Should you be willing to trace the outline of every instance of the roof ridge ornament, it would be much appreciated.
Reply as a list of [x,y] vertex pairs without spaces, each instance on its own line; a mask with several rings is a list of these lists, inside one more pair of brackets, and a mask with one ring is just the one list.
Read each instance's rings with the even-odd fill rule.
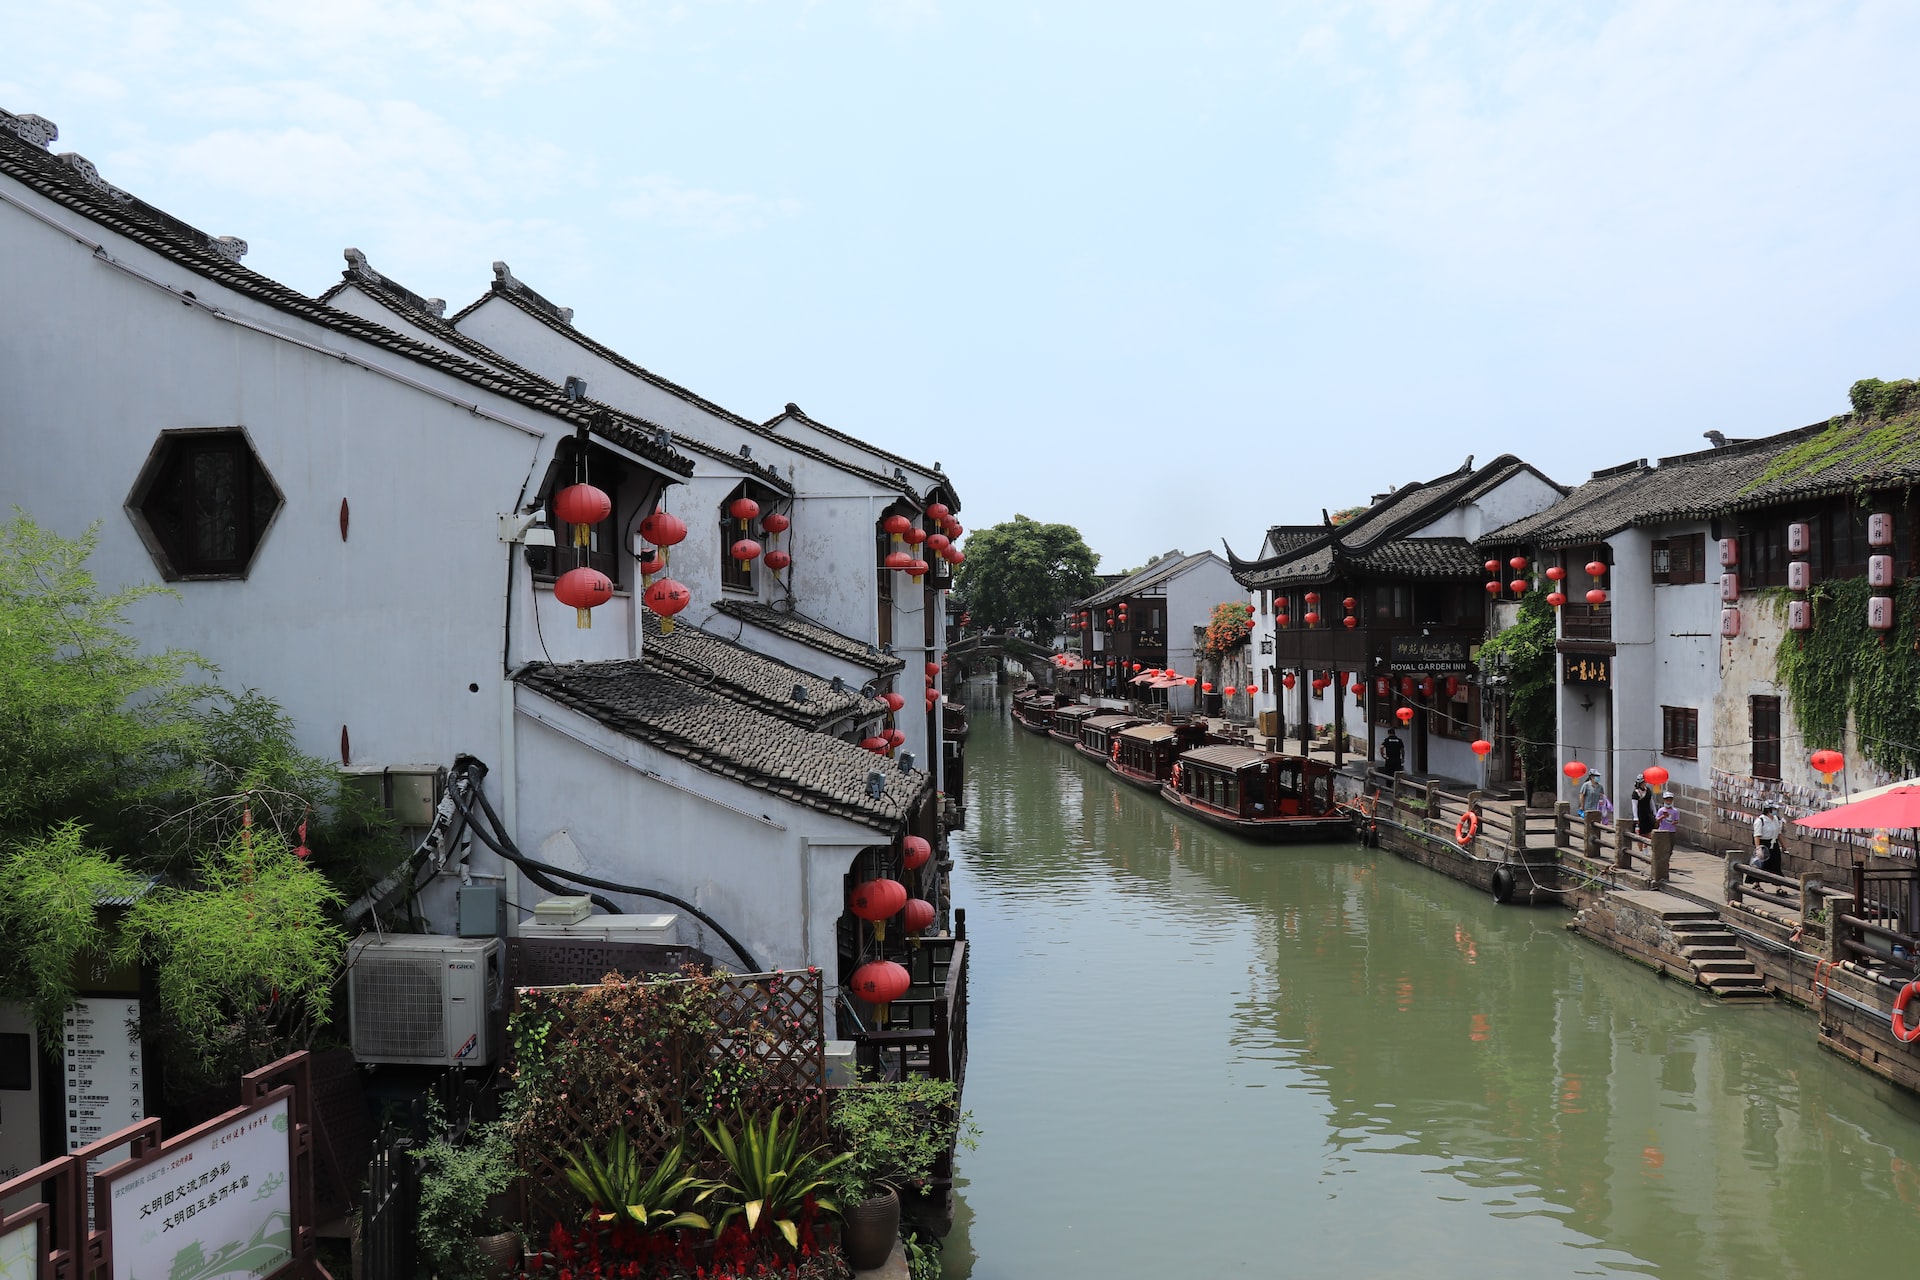
[[58,127],[51,121],[32,113],[13,114],[0,109],[0,125],[26,142],[46,150],[59,135]]
[[510,292],[520,296],[563,323],[571,325],[574,314],[573,308],[559,306],[532,289],[513,275],[507,263],[498,259],[491,264],[495,279],[493,287],[497,292]]

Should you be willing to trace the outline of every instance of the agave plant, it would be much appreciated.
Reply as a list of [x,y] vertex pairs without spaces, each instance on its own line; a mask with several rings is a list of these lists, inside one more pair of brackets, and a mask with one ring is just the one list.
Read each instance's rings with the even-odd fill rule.
[[685,1158],[684,1145],[677,1143],[649,1173],[632,1150],[625,1130],[616,1130],[603,1158],[589,1150],[569,1158],[568,1178],[572,1185],[595,1206],[597,1221],[610,1222],[622,1216],[646,1231],[688,1227],[710,1230],[713,1224],[695,1209],[719,1190],[717,1185],[680,1171]]
[[739,1202],[726,1204],[715,1230],[720,1232],[736,1215],[744,1215],[749,1232],[757,1230],[762,1220],[770,1221],[793,1249],[799,1246],[796,1218],[810,1194],[818,1208],[837,1214],[837,1204],[817,1194],[847,1155],[827,1155],[824,1145],[801,1149],[801,1133],[796,1127],[782,1132],[782,1111],[778,1106],[763,1124],[740,1112],[738,1137],[723,1126],[699,1126],[703,1135],[730,1167],[733,1180],[725,1187],[730,1199]]

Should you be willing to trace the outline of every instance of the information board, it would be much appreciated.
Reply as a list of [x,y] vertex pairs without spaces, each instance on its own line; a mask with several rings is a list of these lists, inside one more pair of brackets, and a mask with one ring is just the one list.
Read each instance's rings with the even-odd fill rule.
[[114,1280],[255,1280],[274,1275],[293,1259],[291,1097],[284,1095],[215,1125],[112,1180],[108,1193]]
[[45,1250],[42,1234],[45,1220],[37,1218],[20,1223],[15,1227],[0,1234],[0,1280],[40,1280],[41,1272],[40,1262]]
[[[65,1097],[64,1107],[68,1151],[75,1150],[145,1118],[143,1064],[137,1029],[139,1001],[128,997],[87,997],[76,1000],[63,1016]],[[89,1223],[93,1223],[92,1178],[99,1171],[126,1158],[129,1150],[122,1144],[88,1160],[87,1176]]]

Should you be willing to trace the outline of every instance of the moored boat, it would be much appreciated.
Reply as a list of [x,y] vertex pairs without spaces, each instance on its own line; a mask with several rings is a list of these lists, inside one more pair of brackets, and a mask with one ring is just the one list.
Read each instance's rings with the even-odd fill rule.
[[1217,827],[1263,842],[1329,841],[1351,833],[1351,821],[1335,804],[1331,765],[1300,756],[1266,752],[1242,745],[1208,745],[1181,753],[1160,793],[1173,807]]
[[1121,729],[1114,734],[1109,752],[1108,769],[1121,781],[1141,789],[1156,792],[1169,780],[1174,761],[1183,752],[1202,745],[1208,732],[1205,722],[1145,723]]
[[1074,744],[1079,742],[1081,727],[1088,718],[1099,714],[1099,708],[1086,704],[1056,705],[1051,727],[1051,736],[1062,741]]
[[1076,748],[1083,754],[1104,764],[1109,762],[1112,749],[1113,735],[1120,731],[1143,722],[1141,717],[1130,714],[1109,712],[1086,718],[1082,723]]
[[1011,707],[1015,723],[1033,732],[1044,735],[1049,733],[1055,708],[1055,698],[1051,693],[1036,691],[1022,691],[1013,697]]

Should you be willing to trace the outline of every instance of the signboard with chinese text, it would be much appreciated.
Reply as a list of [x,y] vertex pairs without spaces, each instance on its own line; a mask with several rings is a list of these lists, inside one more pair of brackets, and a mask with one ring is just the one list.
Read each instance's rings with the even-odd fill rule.
[[1568,653],[1563,655],[1563,684],[1610,684],[1611,657],[1603,654]]
[[1390,641],[1388,669],[1395,674],[1440,674],[1466,671],[1472,666],[1466,640],[1411,636],[1395,636]]
[[291,1089],[279,1089],[257,1105],[206,1124],[142,1162],[111,1176],[104,1218],[112,1225],[112,1280],[262,1280],[280,1273],[293,1260],[294,1228]]
[[[145,1117],[142,1051],[138,1034],[139,999],[118,996],[78,998],[63,1014],[65,1107],[68,1151],[74,1151]],[[89,1161],[87,1172],[90,1215],[93,1175],[127,1157],[127,1147],[119,1146]]]

